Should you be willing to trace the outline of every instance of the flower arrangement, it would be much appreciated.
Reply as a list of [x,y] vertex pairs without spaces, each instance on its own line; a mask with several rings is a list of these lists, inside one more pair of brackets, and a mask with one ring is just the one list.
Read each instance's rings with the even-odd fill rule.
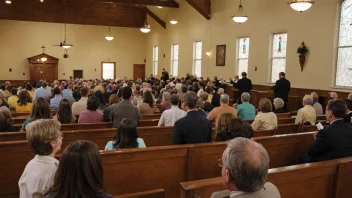
[[298,47],[297,52],[298,53],[301,55],[305,55],[308,51],[308,48],[306,47],[304,42],[302,42],[302,44]]

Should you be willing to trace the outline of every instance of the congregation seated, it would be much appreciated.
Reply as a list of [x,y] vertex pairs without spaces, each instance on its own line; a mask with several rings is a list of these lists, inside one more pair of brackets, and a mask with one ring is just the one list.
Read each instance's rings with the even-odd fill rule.
[[18,99],[17,92],[19,91],[15,88],[12,88],[11,92],[11,96],[8,98],[8,102],[10,110],[15,110],[17,105]]
[[218,118],[216,124],[216,136],[215,141],[227,141],[238,137],[251,138],[253,135],[253,130],[250,124],[242,119],[243,118],[235,117],[230,113],[222,113]]
[[53,95],[54,95],[50,100],[50,105],[52,110],[58,110],[60,102],[63,98],[61,94],[60,88],[57,87],[53,89]]
[[284,101],[280,98],[275,98],[273,103],[274,107],[274,111],[272,111],[276,114],[283,113],[287,113],[286,110],[283,109],[284,105]]
[[29,92],[30,96],[30,98],[33,98],[34,94],[34,90],[35,90],[30,83],[27,83],[25,86],[25,90],[27,90]]
[[227,147],[223,153],[222,157],[219,161],[219,166],[222,167],[221,173],[223,185],[228,191],[216,192],[212,194],[211,198],[281,198],[280,192],[276,186],[270,182],[266,182],[266,180],[269,168],[269,156],[265,148],[261,144],[249,139],[239,137],[229,141]]
[[22,126],[21,131],[27,131],[27,124],[28,126],[31,122],[42,119],[52,119],[52,117],[50,105],[47,100],[41,97],[39,97],[34,101],[30,115],[24,122]]
[[212,142],[212,129],[211,122],[206,118],[199,113],[197,107],[197,103],[198,99],[197,95],[193,92],[187,92],[184,97],[183,101],[183,109],[185,109],[187,113],[186,116],[176,121],[173,130],[173,135],[172,144],[186,144],[199,143]]
[[15,130],[15,129],[12,123],[12,119],[10,111],[8,111],[0,110],[0,132],[14,132]]
[[112,94],[109,98],[109,107],[105,108],[103,112],[103,122],[110,122],[110,117],[109,119],[111,111],[113,105],[119,103],[120,101],[120,100],[117,94]]
[[208,86],[205,90],[207,94],[208,92],[208,100],[207,100],[210,104],[212,101],[213,95],[213,91],[211,87],[212,86]]
[[76,119],[76,118],[72,113],[72,111],[70,103],[67,99],[62,99],[60,102],[58,110],[55,116],[53,116],[53,119],[57,120],[62,124],[70,124],[75,123]]
[[52,87],[48,86],[47,82],[43,81],[39,81],[38,83],[40,86],[39,88],[35,89],[32,100],[33,102],[38,98],[40,97],[46,99],[48,101],[50,100],[51,92],[51,88]]
[[99,105],[98,109],[101,111],[102,111],[106,108],[106,104],[104,100],[103,92],[101,90],[97,90],[94,94],[98,99],[99,97]]
[[248,92],[244,92],[243,94],[242,92],[241,99],[242,103],[238,105],[236,109],[237,113],[238,116],[245,120],[253,120],[255,117],[256,112],[255,107],[251,104],[249,103],[250,99],[250,94]]
[[321,104],[319,102],[319,97],[317,93],[313,92],[312,91],[311,95],[313,98],[313,105],[312,105],[315,110],[317,116],[319,115],[323,115],[323,108]]
[[308,163],[335,159],[340,158],[348,157],[352,156],[352,128],[343,120],[346,114],[347,107],[346,103],[342,100],[337,99],[329,101],[326,110],[326,118],[330,125],[328,127],[318,131],[315,137],[315,142],[307,148],[307,154],[309,155],[304,157],[302,162]]
[[138,105],[138,108],[140,112],[140,114],[153,114],[154,112],[154,101],[151,91],[147,90],[143,92],[143,99],[144,97],[143,103]]
[[[35,157],[27,164],[20,178],[18,183],[20,191],[20,198],[37,197],[44,197],[44,194],[47,193],[51,185],[54,184],[54,179],[59,163],[55,156],[61,149],[63,138],[62,134],[60,132],[60,123],[55,120],[49,119],[45,120],[43,119],[32,122],[27,131],[26,138],[31,149],[35,153]],[[35,102],[39,100],[39,97]],[[81,166],[82,169],[85,166]],[[76,182],[74,179],[72,182]]]
[[162,99],[161,112],[162,113],[166,110],[170,109],[172,105],[171,105],[170,101],[171,97],[171,94],[168,92],[164,92],[162,96]]
[[183,99],[185,94],[188,90],[187,86],[183,85],[181,88],[181,91],[179,91],[178,96],[179,96],[179,100],[182,101],[183,101]]
[[108,142],[105,147],[105,150],[114,150],[128,148],[146,148],[146,146],[142,138],[139,138],[137,132],[136,123],[131,119],[126,118],[121,121],[120,126],[117,130],[113,140]]
[[269,99],[263,98],[259,101],[258,113],[255,118],[252,124],[251,125],[254,131],[255,130],[272,130],[276,128],[278,124],[277,118],[276,114],[272,112],[272,105]]
[[141,90],[140,92],[141,87],[140,86],[136,86],[136,88],[133,94],[134,95],[133,100],[133,104],[137,106],[141,103],[143,103],[143,97],[141,95]]
[[18,102],[15,109],[16,112],[30,112],[32,108],[32,101],[31,101],[29,92],[25,90],[23,90],[19,92],[18,97]]
[[84,87],[80,89],[80,97],[79,101],[74,102],[72,105],[72,109],[73,115],[80,115],[80,113],[86,110],[87,110],[87,103],[89,91],[88,88]]
[[202,108],[205,112],[209,112],[208,113],[212,111],[214,108],[214,106],[208,101],[209,95],[207,92],[203,92],[200,97],[201,100],[200,105],[201,103],[200,108]]
[[0,110],[10,111],[8,103],[6,99],[2,93],[0,93]]
[[63,153],[58,167],[54,182],[50,189],[45,196],[47,198],[82,197],[113,198],[112,196],[104,192],[103,177],[103,167],[102,162],[97,145],[95,143],[88,141],[81,140],[73,143],[66,148]]
[[345,116],[344,119],[345,122],[351,124],[352,122],[352,118],[351,120],[352,116],[352,100],[346,99],[342,100],[346,103],[347,107],[347,111]]
[[125,118],[129,118],[133,120],[136,124],[141,118],[140,112],[139,110],[136,106],[131,103],[132,97],[132,89],[127,86],[122,88],[121,92],[122,98],[123,100],[117,104],[113,105],[110,115],[110,121],[114,123],[114,128],[119,128],[120,124],[121,121]]
[[93,123],[102,122],[103,120],[103,113],[99,110],[98,110],[100,102],[100,99],[97,97],[93,95],[89,97],[87,103],[87,110],[84,111],[80,113],[78,121],[78,123]]
[[330,99],[334,100],[338,99],[338,94],[335,92],[329,92]]
[[172,107],[169,109],[164,111],[161,116],[158,123],[158,126],[174,126],[175,122],[180,119],[186,116],[187,113],[178,107],[179,99],[178,95],[174,94],[171,97],[171,103]]
[[220,98],[220,102],[221,106],[220,107],[216,107],[208,114],[207,118],[212,121],[216,121],[217,118],[220,114],[230,112],[228,113],[232,113],[234,117],[237,117],[237,113],[236,109],[230,106],[229,105],[229,96],[226,94],[222,94]]
[[313,97],[310,95],[305,95],[302,102],[303,108],[299,109],[295,120],[295,124],[299,124],[302,123],[310,125],[315,125],[316,119],[317,118],[315,110],[312,106],[313,102]]
[[224,95],[224,89],[222,88],[218,88],[217,91],[215,89],[215,93],[214,91],[213,96],[211,102],[214,107],[219,107],[220,105],[220,97],[223,93]]

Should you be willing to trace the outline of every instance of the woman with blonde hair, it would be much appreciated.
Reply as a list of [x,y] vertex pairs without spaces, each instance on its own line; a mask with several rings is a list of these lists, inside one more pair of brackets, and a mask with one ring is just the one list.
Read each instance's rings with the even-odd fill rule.
[[272,104],[270,100],[265,98],[262,98],[259,103],[259,109],[258,107],[259,112],[256,116],[252,124],[253,131],[254,130],[271,130],[276,128],[278,124],[277,118],[276,114],[272,112]]

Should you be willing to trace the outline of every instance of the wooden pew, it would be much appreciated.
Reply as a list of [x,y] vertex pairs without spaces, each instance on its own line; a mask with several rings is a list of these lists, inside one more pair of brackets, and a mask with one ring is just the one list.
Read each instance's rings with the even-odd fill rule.
[[149,120],[156,119],[160,119],[161,115],[160,113],[157,113],[153,114],[146,114],[142,115],[141,121],[142,120]]
[[[308,146],[314,141],[313,136],[314,132],[305,133],[273,136],[253,138],[256,141],[262,144],[266,149],[270,157],[270,168],[273,168],[297,164],[300,156],[304,155]],[[225,150],[228,142],[214,142],[212,143],[207,143],[190,145],[188,156],[188,180],[196,180],[217,177],[221,175],[221,169],[218,165],[218,159],[220,159],[224,150]]]
[[[352,157],[322,162],[291,166],[284,167],[280,168],[270,169],[268,174],[267,181],[272,183],[278,187],[282,198],[311,198],[315,197],[324,198],[329,198],[333,197],[338,198],[346,198],[350,196],[352,191],[350,187],[352,169],[349,168],[352,166]],[[185,182],[181,182],[181,198],[210,197],[213,192],[223,191],[222,179],[220,176],[215,178]],[[343,172],[345,177],[340,177],[340,172]],[[342,171],[344,165],[349,167],[343,170]]]
[[287,124],[294,124],[295,120],[295,118],[281,118],[279,119],[278,120],[278,125]]
[[290,113],[278,113],[280,114],[276,114],[276,115],[278,119],[285,118],[290,118],[291,117]]
[[[99,149],[104,150],[105,146],[107,142],[112,140],[116,132],[117,128],[104,128],[102,129],[81,130],[61,131],[64,135],[64,139],[62,148],[64,148],[69,144],[75,141],[80,140],[88,140],[96,143]],[[163,146],[168,144],[172,141],[173,127],[137,127],[138,136],[143,139],[147,147],[158,146]],[[7,132],[5,133],[0,133],[0,142],[26,140],[26,132]]]
[[150,119],[148,120],[139,120],[137,126],[141,127],[144,126],[144,127],[147,126],[158,126],[159,119]]
[[275,132],[275,135],[290,134],[300,132],[300,125],[298,124],[281,124],[283,125],[278,125]]
[[271,136],[275,135],[275,130],[277,129],[272,129],[274,130],[254,130],[253,133],[253,137],[260,137]]
[[129,149],[117,151],[106,151],[101,153],[104,170],[104,183],[106,192],[113,194],[124,194],[143,191],[151,190],[160,188],[165,189],[166,197],[171,198],[179,198],[180,191],[177,184],[187,179],[187,157],[188,145],[181,145],[177,146],[156,147],[141,149]]
[[123,195],[115,196],[115,198],[165,198],[165,190],[163,189],[156,189],[158,190],[153,190],[141,192],[128,194]]
[[[101,122],[99,123],[85,123],[77,124],[79,123],[71,124],[62,124],[61,127],[61,131],[74,130],[92,129],[110,128],[114,127],[112,122]],[[15,131],[20,131],[22,127],[22,124],[18,125],[18,124],[13,126],[15,126]]]

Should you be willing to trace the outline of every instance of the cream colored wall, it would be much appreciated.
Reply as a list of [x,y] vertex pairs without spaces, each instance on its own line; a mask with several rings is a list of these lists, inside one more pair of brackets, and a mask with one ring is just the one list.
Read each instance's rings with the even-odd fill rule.
[[[180,1],[180,9],[175,10],[175,14],[179,23],[173,26],[167,22],[167,30],[163,29],[151,20],[152,32],[148,35],[147,46],[147,73],[152,72],[152,46],[159,46],[159,68],[164,67],[170,71],[170,45],[178,42],[180,46],[179,65],[179,76],[184,76],[187,72],[191,73],[192,69],[193,47],[193,42],[197,40],[203,40],[203,55],[202,76],[222,76],[226,79],[233,76],[237,73],[236,64],[236,46],[237,38],[243,36],[250,36],[249,75],[254,84],[268,84],[270,63],[270,42],[272,33],[284,31],[288,33],[286,73],[293,87],[302,88],[330,89],[334,79],[335,59],[335,52],[336,29],[338,18],[338,1],[319,1],[307,12],[299,13],[292,10],[285,0],[251,0],[243,2],[245,12],[251,17],[246,24],[235,24],[230,17],[237,12],[239,1],[227,0],[212,0],[212,15],[209,22],[185,1]],[[215,67],[215,51],[216,45],[227,44],[226,67]],[[311,52],[308,55],[304,71],[301,72],[296,51],[303,40]],[[209,24],[211,28],[210,41],[212,55],[208,58],[205,54],[209,44],[207,31]],[[254,67],[259,67],[256,72]],[[166,57],[161,56],[165,53]]]
[[[109,42],[105,40],[104,35],[107,33],[108,27],[84,25],[76,25],[70,24],[67,26],[69,43],[75,45],[68,52],[70,56],[67,60],[62,57],[64,52],[62,48],[52,46],[63,40],[63,24],[16,21],[0,20],[0,54],[2,54],[0,61],[1,72],[0,73],[0,79],[21,80],[27,80],[30,78],[29,73],[29,66],[27,58],[42,53],[41,45],[46,45],[46,53],[60,59],[58,73],[60,79],[67,79],[72,75],[74,69],[83,69],[84,79],[101,78],[101,62],[105,61],[110,62],[116,62],[117,72],[117,77],[133,77],[133,64],[144,64],[146,36],[135,28],[120,28],[114,27],[111,29],[115,39]],[[9,68],[12,68],[12,72],[9,72]],[[25,75],[21,74],[25,71]]]

